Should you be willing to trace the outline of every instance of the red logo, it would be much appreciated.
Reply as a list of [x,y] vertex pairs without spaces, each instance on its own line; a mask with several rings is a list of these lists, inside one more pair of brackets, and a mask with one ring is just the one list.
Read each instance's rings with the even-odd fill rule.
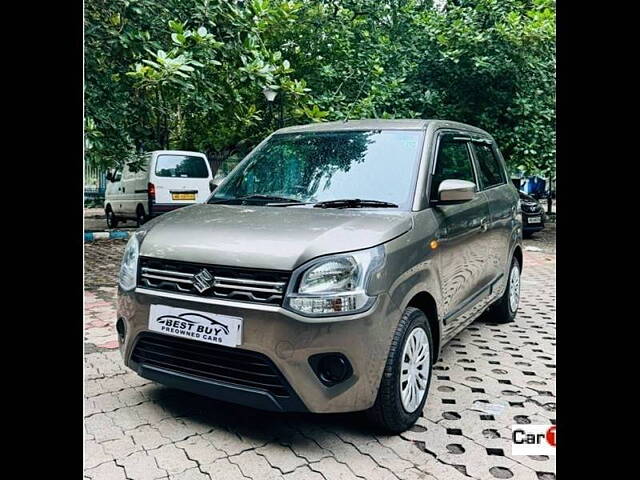
[[546,435],[546,440],[548,444],[554,447],[556,447],[556,426],[554,425],[547,430]]

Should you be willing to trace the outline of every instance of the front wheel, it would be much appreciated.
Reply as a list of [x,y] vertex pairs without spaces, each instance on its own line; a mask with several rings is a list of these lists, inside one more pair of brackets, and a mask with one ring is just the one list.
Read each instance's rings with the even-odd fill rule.
[[427,318],[421,310],[409,306],[404,312],[394,335],[391,346],[374,406],[367,412],[369,419],[378,427],[390,433],[400,433],[412,426],[421,415],[427,397],[431,379],[433,350],[433,344],[431,332]]
[[115,214],[111,208],[107,208],[109,209],[106,212],[106,216],[107,226],[109,229],[113,229],[117,228],[119,221]]

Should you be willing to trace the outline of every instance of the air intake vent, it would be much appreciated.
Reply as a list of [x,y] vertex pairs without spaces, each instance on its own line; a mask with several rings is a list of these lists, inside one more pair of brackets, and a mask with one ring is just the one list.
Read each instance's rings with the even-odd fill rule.
[[287,398],[291,396],[290,387],[280,372],[270,359],[262,354],[246,350],[215,345],[209,345],[197,341],[153,333],[145,332],[138,337],[132,356],[132,360],[137,363],[161,368],[195,377],[264,390],[276,397]]

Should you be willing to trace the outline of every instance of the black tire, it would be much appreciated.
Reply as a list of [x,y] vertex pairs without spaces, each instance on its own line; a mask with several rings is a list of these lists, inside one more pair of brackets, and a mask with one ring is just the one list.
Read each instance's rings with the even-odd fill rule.
[[119,221],[118,217],[117,217],[109,205],[106,210],[106,214],[107,226],[109,229],[113,229],[117,228]]
[[[434,356],[432,335],[427,318],[421,310],[409,306],[404,312],[394,334],[375,403],[366,413],[369,420],[376,427],[386,432],[395,434],[403,432],[412,426],[422,414],[425,402],[428,396],[432,373],[433,358]],[[422,328],[425,332],[428,339],[430,353],[428,363],[429,374],[424,395],[418,407],[412,412],[406,412],[401,399],[401,392],[400,371],[404,346],[411,332],[418,328]]]
[[137,227],[139,227],[143,225],[148,219],[146,213],[145,215],[144,207],[140,204],[137,208],[136,213],[136,217]]
[[514,268],[518,268],[518,279],[520,276],[521,268],[518,260],[514,257],[512,260],[508,275],[507,276],[507,284],[504,292],[501,298],[491,305],[485,314],[485,320],[492,323],[503,324],[513,322],[516,316],[519,305],[519,297],[514,311],[512,308],[510,300],[511,288],[511,275]]

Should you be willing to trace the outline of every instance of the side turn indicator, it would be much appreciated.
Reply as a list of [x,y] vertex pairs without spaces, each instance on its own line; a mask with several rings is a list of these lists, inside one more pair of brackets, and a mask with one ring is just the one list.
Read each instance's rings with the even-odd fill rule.
[[431,250],[432,249],[436,249],[438,246],[439,245],[437,240],[432,240],[430,243]]

